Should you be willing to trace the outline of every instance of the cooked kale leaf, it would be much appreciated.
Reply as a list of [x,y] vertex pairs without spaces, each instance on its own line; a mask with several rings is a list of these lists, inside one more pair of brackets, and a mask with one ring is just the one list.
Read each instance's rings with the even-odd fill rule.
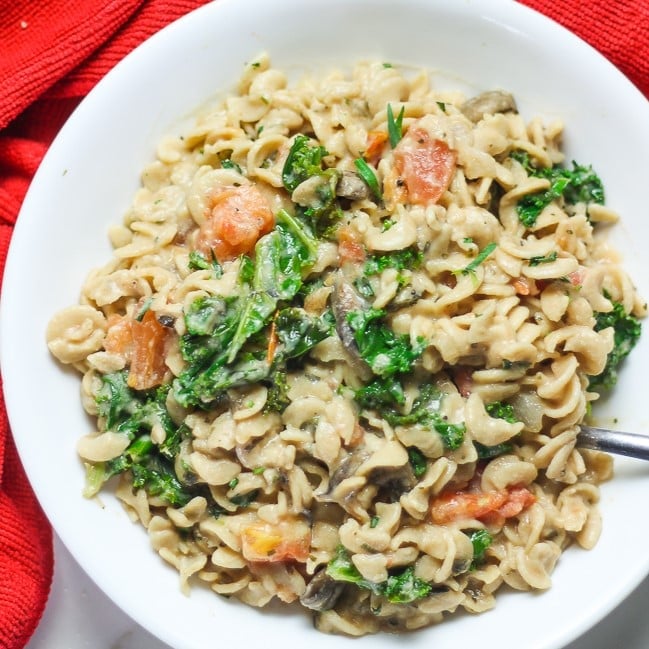
[[[271,320],[283,303],[290,302],[302,287],[304,276],[315,259],[317,251],[317,241],[308,228],[299,219],[280,209],[275,229],[262,237],[255,247],[254,261],[245,255],[241,259],[238,281],[241,293],[235,297],[210,296],[198,298],[185,312],[186,334],[182,336],[180,343],[181,352],[188,365],[174,382],[174,395],[178,402],[185,407],[206,405],[220,398],[227,389],[267,379],[271,371],[270,361],[255,342],[260,333],[270,328]],[[313,323],[301,317],[302,334],[316,336],[313,329],[326,330],[325,323]],[[303,350],[299,350],[293,355],[298,355],[313,346],[309,341],[302,341]],[[281,322],[287,322],[287,316],[283,316]],[[290,320],[295,324],[298,320],[294,317]],[[282,335],[288,335],[282,327]]]
[[298,135],[294,140],[286,159],[282,172],[282,181],[286,189],[292,192],[303,182],[312,176],[321,174],[323,170],[323,158],[329,154],[323,146],[316,145],[312,145],[309,138],[304,135]]
[[414,575],[414,568],[411,566],[391,573],[384,582],[374,582],[364,579],[353,563],[347,550],[342,545],[337,548],[335,556],[331,559],[326,568],[327,575],[336,581],[340,581],[354,584],[360,588],[369,590],[376,595],[381,596],[392,603],[403,604],[410,603],[428,596],[433,590],[432,585]]
[[410,371],[414,363],[423,351],[423,344],[411,346],[408,336],[396,334],[383,320],[386,311],[371,308],[366,311],[353,311],[347,314],[347,320],[352,330],[361,357],[365,360],[376,375],[386,377]]
[[639,340],[641,333],[641,323],[636,317],[626,312],[622,304],[615,302],[611,311],[607,312],[596,312],[595,317],[596,321],[595,330],[600,331],[609,327],[614,328],[614,347],[608,355],[605,367],[601,374],[590,377],[589,385],[590,389],[603,390],[610,389],[617,383],[620,364],[628,356]]
[[404,403],[403,389],[397,379],[378,379],[356,391],[355,398],[362,407],[377,409],[385,420],[392,426],[410,426],[418,424],[441,435],[445,448],[453,451],[462,445],[466,429],[464,423],[448,423],[440,413],[443,394],[437,387],[431,384],[427,384],[421,387],[419,395],[414,401],[409,412],[405,414],[396,409]]
[[519,161],[530,176],[548,179],[550,186],[547,190],[527,195],[520,199],[517,205],[519,220],[527,227],[533,227],[542,210],[554,200],[563,198],[566,203],[572,205],[581,202],[603,204],[605,200],[604,190],[602,182],[591,166],[584,166],[572,161],[572,169],[568,169],[558,165],[549,168],[537,167],[532,164],[528,152],[514,151],[510,156]]

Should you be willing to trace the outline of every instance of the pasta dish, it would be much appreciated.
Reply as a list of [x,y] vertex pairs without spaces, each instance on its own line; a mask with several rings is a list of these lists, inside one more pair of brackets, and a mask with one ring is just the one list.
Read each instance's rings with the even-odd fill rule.
[[572,544],[590,550],[600,536],[599,485],[613,475],[610,456],[577,447],[577,433],[598,395],[614,386],[620,364],[636,343],[646,306],[602,234],[618,215],[605,204],[603,183],[590,166],[563,159],[563,123],[522,118],[513,95],[498,89],[471,97],[434,87],[428,72],[413,73],[376,61],[291,83],[263,54],[246,66],[235,93],[204,111],[189,128],[162,141],[122,222],[110,228],[113,257],[84,280],[79,302],[52,315],[46,335],[53,356],[81,372],[81,399],[97,428],[79,440],[77,449],[86,471],[85,497],[111,487],[132,519],[146,528],[153,549],[178,570],[183,590],[200,581],[216,593],[260,608],[275,599],[311,610],[317,630],[351,636],[421,629],[460,609],[477,614],[493,607],[498,589],[546,590],[563,551]]

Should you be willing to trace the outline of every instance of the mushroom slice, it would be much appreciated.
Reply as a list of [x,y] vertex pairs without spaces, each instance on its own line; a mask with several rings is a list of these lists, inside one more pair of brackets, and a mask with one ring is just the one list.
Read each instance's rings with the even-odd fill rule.
[[336,188],[336,194],[337,196],[351,200],[363,200],[369,198],[369,188],[359,175],[351,171],[343,171],[338,181]]
[[479,122],[486,114],[490,114],[512,112],[517,113],[518,111],[514,97],[509,93],[503,91],[496,90],[484,92],[468,100],[459,107],[464,115],[474,123]]
[[348,282],[343,278],[342,274],[338,273],[335,280],[331,300],[332,308],[336,324],[336,330],[341,341],[350,365],[363,381],[368,381],[372,375],[372,369],[361,356],[354,337],[354,333],[347,319],[348,313],[367,309],[367,305]]
[[300,597],[300,603],[307,608],[317,611],[325,611],[333,608],[345,587],[345,583],[336,581],[327,575],[326,570],[322,569],[315,574],[307,586],[304,593]]

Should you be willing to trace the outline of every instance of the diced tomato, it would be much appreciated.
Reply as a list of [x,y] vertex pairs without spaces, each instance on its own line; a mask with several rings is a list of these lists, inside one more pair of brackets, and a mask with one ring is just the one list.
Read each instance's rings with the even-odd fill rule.
[[512,284],[515,290],[516,294],[524,296],[532,295],[533,296],[538,295],[539,290],[534,279],[523,277],[517,277],[512,280]]
[[167,371],[165,360],[166,354],[166,349],[170,334],[170,330],[159,323],[153,311],[148,310],[140,322],[136,320],[132,322],[133,342],[133,350],[127,383],[132,388],[141,390],[160,385],[163,381]]
[[386,131],[370,130],[367,135],[367,146],[364,154],[364,158],[373,164],[376,164],[380,158],[384,147],[388,139],[388,134]]
[[129,387],[140,390],[148,389],[162,384],[167,372],[165,360],[168,342],[173,334],[170,330],[159,323],[153,311],[148,310],[140,321],[125,317],[115,320],[109,327],[104,343],[106,351],[119,354],[124,357],[130,367],[127,380]]
[[338,252],[341,264],[346,262],[363,263],[366,257],[365,249],[360,240],[360,235],[352,228],[343,226],[339,228],[337,232],[338,246]]
[[104,341],[104,349],[108,352],[118,354],[130,361],[133,346],[132,325],[133,320],[126,316],[120,316],[116,314],[111,314],[108,319],[107,324],[107,332]]
[[251,252],[261,236],[271,231],[274,225],[274,217],[268,202],[259,189],[252,185],[223,187],[212,196],[212,210],[210,215],[200,228],[196,244],[197,249],[209,258],[214,254],[220,263]]
[[536,498],[531,491],[524,487],[514,487],[509,489],[508,494],[507,501],[499,508],[497,513],[506,518],[510,518],[515,516],[522,512],[522,511],[536,502]]
[[246,560],[254,562],[280,562],[291,561],[304,562],[308,559],[311,541],[311,531],[309,526],[303,519],[295,518],[287,518],[275,524],[269,523],[261,520],[245,528],[242,533],[242,554]]
[[585,268],[581,267],[571,273],[567,276],[570,283],[574,286],[579,286],[583,285],[585,278],[586,272]]
[[411,203],[418,204],[436,203],[447,189],[453,177],[456,167],[457,153],[449,147],[445,141],[433,138],[424,128],[412,126],[400,141],[394,151],[394,163],[398,176],[404,180],[408,194],[408,199]]
[[431,505],[431,517],[434,523],[443,524],[462,519],[473,518],[487,522],[500,522],[517,515],[536,501],[535,495],[525,487],[510,487],[512,488],[485,492],[471,492],[463,491],[442,493],[434,499]]

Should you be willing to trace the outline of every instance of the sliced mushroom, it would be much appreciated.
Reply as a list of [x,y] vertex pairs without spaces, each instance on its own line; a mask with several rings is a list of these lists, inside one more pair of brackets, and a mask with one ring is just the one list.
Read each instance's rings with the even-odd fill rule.
[[410,306],[419,300],[421,294],[411,285],[407,285],[402,288],[388,304],[387,307],[390,310],[394,310],[404,308]]
[[494,91],[486,91],[468,100],[460,106],[460,109],[465,116],[473,122],[477,123],[483,118],[485,114],[490,114],[512,112],[517,113],[518,111],[514,97],[509,93],[502,91],[496,90]]
[[304,593],[300,597],[300,603],[307,608],[317,611],[324,611],[332,609],[343,591],[345,586],[345,582],[337,582],[327,575],[325,570],[323,569],[316,573],[307,586]]
[[[345,456],[332,473],[325,491],[316,495],[316,499],[320,502],[338,502],[340,496],[338,488],[344,481],[353,477],[358,469],[370,456],[369,451],[363,447],[359,447],[352,452]],[[359,486],[363,486],[366,482],[365,478],[361,477],[357,481]],[[349,486],[356,486],[356,481]]]
[[344,278],[341,273],[338,273],[335,280],[331,300],[332,308],[336,324],[336,330],[348,358],[349,363],[362,380],[367,381],[372,377],[372,369],[361,356],[354,337],[354,333],[347,319],[348,314],[354,311],[366,310],[368,308],[366,304],[349,283]]
[[369,188],[365,182],[361,179],[359,175],[351,171],[343,171],[338,181],[336,188],[336,194],[337,196],[351,200],[363,200],[369,198]]

